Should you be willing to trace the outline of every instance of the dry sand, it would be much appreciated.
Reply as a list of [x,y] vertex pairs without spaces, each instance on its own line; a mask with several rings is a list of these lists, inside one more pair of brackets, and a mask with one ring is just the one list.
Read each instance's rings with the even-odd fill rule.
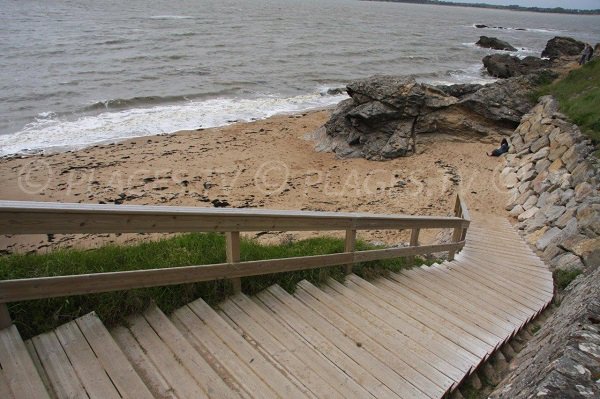
[[[456,192],[464,194],[470,209],[475,212],[503,215],[507,194],[498,181],[499,172],[503,166],[504,160],[485,156],[500,138],[485,141],[440,137],[430,143],[418,145],[418,155],[384,162],[356,159],[338,160],[332,153],[315,153],[313,143],[305,138],[328,120],[330,111],[323,110],[293,115],[281,115],[255,122],[234,124],[225,127],[142,138],[70,152],[0,160],[0,199],[68,202],[179,205],[203,207],[222,205],[239,208],[252,207],[273,209],[343,211],[421,215],[448,215],[452,211]],[[44,250],[57,247],[89,247],[111,242],[124,243],[159,235],[127,235],[65,236],[16,236],[0,238],[0,250],[5,253]],[[394,231],[359,232],[359,238],[393,244],[407,239],[407,234]],[[305,237],[308,233],[277,232],[270,234],[247,234],[265,241],[277,241]],[[430,242],[436,234],[432,231],[422,237]]]

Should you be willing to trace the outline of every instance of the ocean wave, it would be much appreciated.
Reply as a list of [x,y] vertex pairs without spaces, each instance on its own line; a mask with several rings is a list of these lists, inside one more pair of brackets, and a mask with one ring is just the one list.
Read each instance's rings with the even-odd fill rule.
[[514,27],[492,26],[488,26],[484,24],[473,24],[472,27],[479,29],[501,30],[518,31],[522,31],[542,33],[563,33],[563,31],[554,29],[542,28],[530,28]]
[[157,15],[155,16],[150,16],[149,19],[161,20],[176,19],[192,19],[196,18],[192,16],[180,15]]
[[[346,94],[328,95],[314,93],[287,98],[270,95],[250,99],[226,98],[197,101],[188,101],[184,103],[125,109],[120,111],[109,111],[91,116],[82,116],[74,120],[69,120],[56,114],[46,113],[24,127],[21,131],[6,135],[0,135],[0,156],[15,154],[28,154],[40,152],[50,152],[79,149],[92,145],[119,141],[131,138],[179,131],[222,126],[238,121],[242,122],[266,118],[277,114],[298,112],[335,105],[341,100],[348,98]],[[153,101],[159,97],[143,97],[144,101]],[[101,102],[94,105],[100,107]]]

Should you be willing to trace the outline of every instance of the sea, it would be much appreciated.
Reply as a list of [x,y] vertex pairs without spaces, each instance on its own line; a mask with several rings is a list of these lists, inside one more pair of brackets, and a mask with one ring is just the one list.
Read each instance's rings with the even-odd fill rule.
[[[279,113],[292,113],[333,106],[347,96],[338,90],[350,81],[378,74],[411,75],[420,81],[434,84],[485,83],[493,81],[482,68],[481,58],[495,51],[476,47],[480,35],[494,36],[507,41],[519,49],[517,56],[539,55],[548,40],[555,36],[570,36],[593,44],[600,41],[600,17],[522,12],[485,9],[348,0],[0,0],[0,156],[71,150],[135,137],[168,133],[186,129],[200,129],[265,118]],[[476,28],[477,23],[491,28]]]

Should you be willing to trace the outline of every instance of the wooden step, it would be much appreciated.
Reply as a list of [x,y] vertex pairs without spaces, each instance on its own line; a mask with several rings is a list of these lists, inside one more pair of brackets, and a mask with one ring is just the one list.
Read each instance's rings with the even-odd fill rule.
[[15,325],[0,330],[0,398],[29,399],[38,399],[51,398],[48,393],[33,361]]
[[234,330],[211,308],[203,300],[197,300],[175,312],[174,317],[179,320],[181,326],[189,331],[197,341],[206,341],[208,351],[214,350],[213,355],[219,359],[223,364],[234,376],[240,384],[247,386],[251,396],[278,397],[313,397],[305,387],[299,387],[257,351],[239,334]]
[[[302,337],[278,318],[264,305],[260,302],[254,301],[240,294],[230,300],[248,317],[261,326],[287,350],[299,359],[308,368],[322,376],[332,388],[344,397],[372,397],[368,392],[338,366]],[[242,322],[229,312],[226,313],[238,324]]]

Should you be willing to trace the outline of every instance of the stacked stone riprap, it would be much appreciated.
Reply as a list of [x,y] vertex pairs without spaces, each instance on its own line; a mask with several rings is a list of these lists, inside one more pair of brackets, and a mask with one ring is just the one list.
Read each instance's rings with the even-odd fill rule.
[[535,247],[552,269],[579,269],[594,268],[600,265],[600,178],[596,159],[592,154],[594,148],[581,132],[577,126],[567,121],[565,116],[558,112],[558,103],[551,96],[543,97],[529,113],[523,116],[520,124],[510,139],[511,148],[507,158],[507,166],[502,172],[505,184],[513,192],[506,208],[518,221],[518,228],[523,231],[529,244]]

